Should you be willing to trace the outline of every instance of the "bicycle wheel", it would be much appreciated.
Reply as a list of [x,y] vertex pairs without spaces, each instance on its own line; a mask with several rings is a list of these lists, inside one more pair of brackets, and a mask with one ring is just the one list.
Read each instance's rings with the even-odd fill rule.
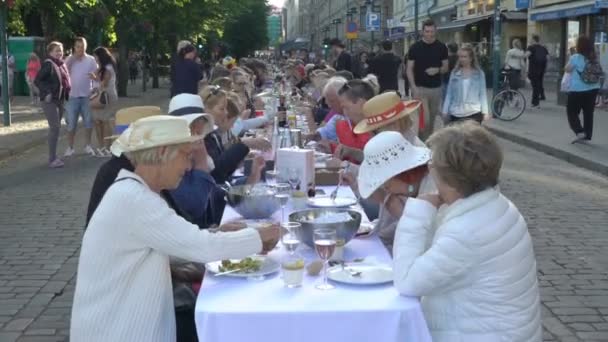
[[500,92],[493,97],[492,104],[492,111],[495,118],[505,121],[513,121],[522,115],[526,108],[526,102],[525,98],[521,92],[512,89],[508,89]]

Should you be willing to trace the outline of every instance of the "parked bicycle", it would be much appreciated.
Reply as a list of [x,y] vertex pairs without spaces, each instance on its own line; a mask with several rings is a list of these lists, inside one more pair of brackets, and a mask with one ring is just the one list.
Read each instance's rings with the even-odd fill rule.
[[493,116],[498,119],[505,121],[512,121],[520,117],[524,112],[526,108],[526,100],[524,96],[519,90],[511,89],[509,81],[509,72],[502,70],[503,79],[499,87],[500,91],[492,98],[491,108]]

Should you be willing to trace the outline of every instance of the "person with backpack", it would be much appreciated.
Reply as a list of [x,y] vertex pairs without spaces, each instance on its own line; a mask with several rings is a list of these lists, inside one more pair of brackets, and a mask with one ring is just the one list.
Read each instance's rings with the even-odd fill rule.
[[543,82],[545,72],[547,67],[548,51],[544,46],[540,44],[540,39],[538,35],[533,35],[532,38],[533,43],[528,47],[526,53],[528,61],[528,77],[530,80],[533,90],[531,103],[533,108],[538,107],[541,100],[545,100],[545,96]]
[[[570,127],[576,136],[572,143],[584,142],[592,140],[594,111],[596,98],[600,87],[600,81],[604,77],[604,73],[599,63],[593,40],[585,36],[581,36],[577,39],[576,48],[576,54],[571,56],[565,68],[565,72],[570,74],[570,81],[568,89],[567,112],[567,116]],[[583,115],[583,125],[581,125],[579,115],[582,109]]]

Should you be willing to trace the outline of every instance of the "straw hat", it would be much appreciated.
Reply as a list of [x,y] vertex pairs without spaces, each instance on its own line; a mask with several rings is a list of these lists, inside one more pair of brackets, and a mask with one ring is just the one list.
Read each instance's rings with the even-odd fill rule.
[[106,140],[110,140],[118,138],[120,134],[121,134],[128,128],[130,124],[142,118],[152,116],[161,115],[162,113],[161,108],[156,106],[136,106],[132,107],[128,107],[117,110],[115,120],[114,135],[105,138]]
[[204,106],[201,97],[198,95],[184,93],[174,96],[171,100],[169,106],[169,115],[178,116],[187,120],[189,125],[190,125],[199,118],[205,118],[208,124],[204,128],[203,136],[205,136],[213,131],[214,123],[215,125],[213,116],[204,112]]
[[155,147],[175,145],[197,141],[203,139],[203,136],[192,136],[187,119],[166,115],[159,115],[157,116],[147,117],[136,121],[115,140],[111,147],[112,155],[119,156],[123,153],[137,151]]
[[358,177],[358,185],[360,194],[363,198],[367,198],[372,195],[375,191],[387,181],[399,174],[430,162],[431,152],[427,147],[418,147],[413,145],[408,141],[398,132],[383,132],[370,139],[364,149],[364,159],[360,167]]
[[366,133],[377,129],[400,119],[404,117],[418,112],[421,102],[417,100],[403,101],[396,92],[387,92],[378,95],[366,102],[363,107],[363,111],[364,119],[355,126],[354,132],[358,134]]

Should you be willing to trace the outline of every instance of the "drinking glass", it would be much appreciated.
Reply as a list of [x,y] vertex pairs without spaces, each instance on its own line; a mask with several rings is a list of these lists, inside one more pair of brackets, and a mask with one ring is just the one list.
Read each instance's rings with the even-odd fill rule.
[[287,288],[297,288],[302,286],[303,278],[304,276],[305,262],[303,257],[299,255],[294,253],[295,254],[289,254],[282,258],[281,265],[281,273],[284,283]]
[[297,232],[301,228],[301,224],[297,222],[285,222],[280,226],[283,228],[281,240],[283,245],[287,249],[288,253],[293,255],[296,251],[300,243]]
[[330,229],[319,229],[313,231],[313,237],[315,245],[315,249],[319,257],[323,260],[324,264],[323,275],[323,283],[316,286],[317,289],[322,290],[327,290],[334,289],[334,286],[328,283],[327,278],[328,261],[333,254],[336,246],[336,242],[337,238],[336,230]]
[[289,199],[291,191],[291,187],[289,184],[283,183],[279,183],[277,184],[276,185],[276,190],[275,197],[279,202],[281,206],[281,222],[284,222],[284,210],[287,203]]
[[273,187],[276,186],[279,175],[279,171],[277,170],[269,170],[265,171],[265,176],[266,182],[268,185]]

